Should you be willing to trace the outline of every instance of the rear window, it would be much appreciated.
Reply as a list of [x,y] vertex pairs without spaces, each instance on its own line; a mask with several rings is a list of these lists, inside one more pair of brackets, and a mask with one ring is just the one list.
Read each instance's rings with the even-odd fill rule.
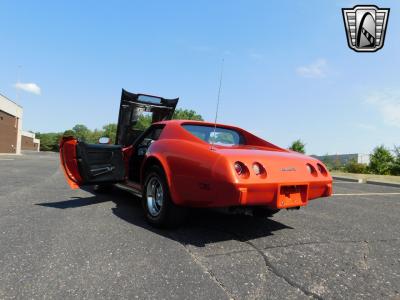
[[226,146],[232,146],[241,145],[245,143],[244,138],[238,131],[221,127],[208,126],[204,125],[195,125],[185,124],[181,126],[195,136],[208,143],[217,145]]

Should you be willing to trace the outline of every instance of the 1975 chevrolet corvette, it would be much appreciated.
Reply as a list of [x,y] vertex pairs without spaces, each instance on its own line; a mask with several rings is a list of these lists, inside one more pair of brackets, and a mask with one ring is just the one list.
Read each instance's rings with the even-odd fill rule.
[[[326,167],[319,160],[278,147],[238,127],[197,121],[181,120],[171,120],[178,100],[140,94],[134,94],[123,90],[120,105],[117,134],[115,145],[105,144],[88,144],[71,137],[64,137],[60,143],[60,159],[67,181],[73,189],[85,185],[97,185],[99,190],[115,186],[129,191],[141,198],[147,220],[154,225],[159,226],[175,225],[182,221],[187,207],[245,207],[253,210],[254,214],[269,216],[281,209],[305,206],[309,200],[321,197],[326,197],[332,195],[332,179]],[[143,112],[151,113],[153,123],[147,130],[141,131],[134,129],[139,117]]]

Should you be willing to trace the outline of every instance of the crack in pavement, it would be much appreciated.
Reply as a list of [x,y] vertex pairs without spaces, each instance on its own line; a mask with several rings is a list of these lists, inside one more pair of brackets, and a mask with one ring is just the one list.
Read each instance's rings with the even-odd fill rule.
[[[369,254],[369,248],[368,244],[371,243],[382,243],[395,241],[399,241],[400,239],[381,239],[379,240],[345,240],[341,241],[311,242],[295,243],[293,244],[279,245],[267,247],[262,248],[262,250],[266,250],[284,248],[301,246],[312,245],[318,245],[337,244],[356,243],[354,244],[361,243],[365,243],[367,247],[366,256],[370,255]],[[229,255],[241,253],[252,252],[258,251],[254,249],[253,250],[247,249],[249,250],[238,250],[225,252],[206,255],[203,257],[213,257]]]
[[303,293],[308,296],[314,299],[323,299],[321,296],[306,289],[302,286],[293,280],[286,276],[281,272],[280,272],[278,268],[273,265],[263,251],[259,249],[256,245],[249,241],[245,241],[243,242],[254,248],[257,252],[264,260],[266,267],[271,271],[277,276],[281,278],[286,282],[293,287],[298,289]]
[[175,237],[171,232],[167,234],[174,240],[182,246],[187,253],[191,256],[193,260],[203,271],[203,272],[207,274],[210,278],[226,295],[229,299],[234,300],[234,298],[221,281],[214,275],[212,271],[207,268],[200,260],[196,255],[196,254],[191,251],[187,246],[187,245],[181,242],[180,242],[179,238]]
[[219,253],[204,255],[204,257],[209,258],[221,256],[226,256],[234,254],[248,253],[255,252],[257,251],[254,249],[248,249],[246,250],[240,250],[230,251]]
[[244,240],[244,238],[238,234],[225,230],[208,227],[206,229],[227,233],[231,236],[238,241],[248,245],[253,249],[241,250],[237,250],[228,252],[206,255],[203,257],[214,257],[234,254],[238,253],[242,253],[257,252],[263,259],[267,268],[273,273],[277,276],[281,278],[293,287],[299,289],[303,293],[308,296],[315,299],[323,299],[321,296],[306,289],[290,278],[286,276],[272,263],[270,261],[263,251],[264,250],[283,248],[300,246],[311,245],[343,244],[362,244],[364,247],[364,251],[361,263],[365,270],[369,269],[368,259],[370,251],[369,244],[372,243],[382,243],[395,241],[399,241],[400,239],[396,238],[390,239],[364,240],[347,240],[337,241],[315,242],[308,242],[291,244],[267,247],[261,249],[253,243],[249,241]]
[[280,248],[293,247],[307,245],[320,245],[333,244],[337,244],[356,243],[354,244],[361,243],[377,243],[386,242],[399,241],[400,239],[396,238],[392,239],[388,239],[368,240],[348,240],[336,241],[334,240],[330,241],[310,242],[296,243],[292,244],[280,245],[262,248],[265,250]]
[[365,270],[368,270],[369,268],[368,257],[370,252],[369,243],[366,239],[364,242],[364,252],[363,257],[362,264],[365,268]]
[[319,300],[323,299],[321,296],[306,289],[302,286],[293,280],[284,275],[268,258],[263,251],[263,249],[259,249],[255,244],[249,241],[244,240],[244,238],[237,233],[224,230],[217,228],[209,227],[205,227],[205,228],[220,232],[226,233],[230,235],[239,242],[244,243],[248,245],[253,248],[255,252],[256,252],[261,256],[264,261],[266,268],[270,271],[276,276],[284,280],[288,284],[293,287],[297,289],[307,296]]

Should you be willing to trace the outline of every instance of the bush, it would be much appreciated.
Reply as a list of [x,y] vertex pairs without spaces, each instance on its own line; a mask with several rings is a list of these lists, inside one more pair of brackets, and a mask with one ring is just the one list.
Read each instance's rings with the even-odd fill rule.
[[391,168],[391,174],[394,175],[400,175],[400,146],[395,146],[395,151],[394,149],[395,154],[395,158]]
[[354,159],[350,161],[344,166],[344,169],[346,172],[353,173],[363,174],[368,173],[368,168],[366,164],[359,163]]

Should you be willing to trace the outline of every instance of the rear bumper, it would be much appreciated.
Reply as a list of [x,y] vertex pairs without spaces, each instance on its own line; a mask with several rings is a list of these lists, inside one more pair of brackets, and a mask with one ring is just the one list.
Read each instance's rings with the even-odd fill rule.
[[308,201],[317,198],[330,196],[332,193],[332,181],[325,181],[321,182],[301,182],[279,183],[257,184],[220,184],[217,193],[217,201],[209,206],[266,206],[275,209],[279,209],[303,206],[307,205]]

